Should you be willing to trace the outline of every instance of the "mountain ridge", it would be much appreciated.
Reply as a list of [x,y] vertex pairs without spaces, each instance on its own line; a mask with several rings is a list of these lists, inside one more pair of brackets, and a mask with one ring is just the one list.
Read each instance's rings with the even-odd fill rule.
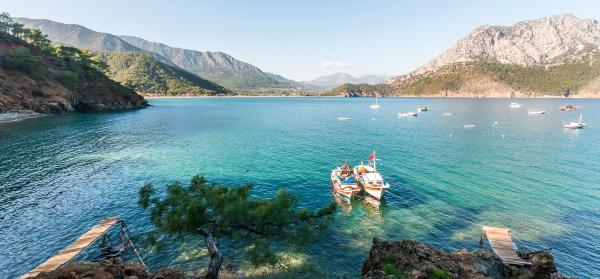
[[228,54],[217,51],[199,51],[175,47],[160,43],[153,42],[134,36],[121,35],[99,32],[77,24],[67,24],[45,19],[29,19],[15,16],[14,20],[28,27],[39,29],[46,34],[53,41],[78,47],[99,51],[113,51],[117,52],[130,51],[144,52],[159,62],[179,67],[187,71],[225,87],[237,91],[286,93],[301,90],[296,82],[279,80],[274,79],[257,67],[248,63],[239,60]]
[[510,26],[494,25],[482,25],[477,27],[464,37],[459,40],[433,59],[410,73],[392,78],[388,83],[400,80],[407,77],[433,71],[450,64],[483,60],[492,60],[504,64],[513,64],[526,66],[533,65],[550,65],[572,52],[582,51],[588,44],[600,46],[600,25],[596,19],[581,19],[571,14],[560,14],[537,19],[520,21]]
[[580,19],[570,14],[563,14],[518,22],[510,26],[483,25],[476,28],[449,48],[424,65],[407,74],[394,77],[383,84],[372,86],[363,85],[359,86],[346,84],[329,91],[327,95],[366,96],[377,94],[399,96],[477,97],[522,97],[575,95],[590,97],[600,96],[600,24],[595,19]]
[[178,67],[162,63],[155,60],[146,53],[133,52],[96,52],[95,56],[108,65],[107,74],[110,78],[124,85],[129,88],[146,95],[177,96],[198,96],[233,95],[231,91],[210,81],[188,72]]

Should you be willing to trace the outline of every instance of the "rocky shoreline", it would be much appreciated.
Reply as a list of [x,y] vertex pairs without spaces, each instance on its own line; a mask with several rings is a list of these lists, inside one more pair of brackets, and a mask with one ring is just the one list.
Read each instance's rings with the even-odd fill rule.
[[0,113],[0,124],[21,121],[27,119],[36,118],[46,116],[46,114],[39,113],[31,111],[15,111],[17,112],[12,112]]
[[391,241],[374,238],[368,259],[364,262],[361,273],[361,278],[368,279],[398,278],[424,279],[429,278],[491,278],[500,279],[517,278],[521,279],[530,278],[541,278],[564,279],[572,278],[558,273],[552,255],[547,251],[525,252],[518,255],[523,259],[533,264],[529,266],[507,266],[489,249],[477,249],[473,251],[462,249],[448,253],[415,240]]
[[[386,279],[393,278],[428,279],[432,278],[447,279],[454,278],[483,279],[487,278],[500,279],[574,279],[558,273],[552,254],[546,251],[522,252],[518,256],[533,264],[522,266],[504,265],[498,256],[488,249],[478,249],[471,251],[461,249],[448,253],[415,240],[392,241],[374,238],[368,259],[363,263],[360,278],[365,279]],[[148,272],[143,265],[135,262],[124,262],[119,258],[114,258],[97,262],[78,262],[69,264],[49,273],[42,273],[34,278],[39,279],[119,278],[134,279],[170,279],[203,278],[202,274],[186,274],[173,268],[162,268],[153,273]],[[221,277],[227,278],[231,277],[224,269]]]

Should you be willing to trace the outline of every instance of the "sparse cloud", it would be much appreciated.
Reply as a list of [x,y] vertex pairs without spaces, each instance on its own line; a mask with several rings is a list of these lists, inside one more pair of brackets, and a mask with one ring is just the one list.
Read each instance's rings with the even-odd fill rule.
[[331,61],[326,61],[321,64],[322,67],[327,68],[345,68],[351,65],[347,62]]

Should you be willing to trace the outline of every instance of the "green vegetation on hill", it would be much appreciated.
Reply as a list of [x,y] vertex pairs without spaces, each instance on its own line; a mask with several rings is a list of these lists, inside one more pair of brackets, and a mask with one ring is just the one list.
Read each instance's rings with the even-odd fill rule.
[[71,111],[103,111],[128,109],[147,106],[145,100],[134,92],[109,79],[103,72],[104,64],[92,57],[89,52],[83,51],[69,46],[53,45],[46,35],[37,30],[25,28],[21,24],[13,22],[9,14],[0,12],[0,94],[0,111],[29,110],[40,112],[51,113]]
[[209,96],[218,95],[229,95],[234,93],[219,85],[188,72],[180,68],[162,63],[157,61],[145,53],[133,52],[97,52],[96,56],[108,65],[106,72],[109,77],[138,92],[160,95],[178,96],[176,95],[205,95]]
[[346,83],[331,90],[323,94],[323,96],[344,96],[348,97],[369,96],[373,96],[376,94],[379,96],[386,96],[395,95],[396,93],[393,87],[386,84],[377,84],[373,85],[364,83],[360,84],[356,84]]
[[565,91],[576,92],[583,88],[591,82],[600,77],[600,64],[598,59],[600,55],[594,50],[580,56],[577,60],[565,61],[552,65],[538,65],[526,66],[511,64],[504,64],[494,61],[477,61],[447,65],[435,71],[413,76],[391,84],[370,85],[366,84],[346,84],[329,91],[327,95],[367,96],[376,93],[380,95],[424,96],[431,95],[442,95],[448,93],[449,97],[457,92],[468,93],[463,91],[473,90],[474,86],[489,83],[492,91],[509,91],[520,92],[525,95],[552,95],[559,96]]

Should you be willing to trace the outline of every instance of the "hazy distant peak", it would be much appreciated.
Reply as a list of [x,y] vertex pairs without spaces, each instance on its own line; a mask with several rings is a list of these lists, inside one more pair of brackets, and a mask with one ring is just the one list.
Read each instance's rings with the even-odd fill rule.
[[332,88],[344,84],[349,83],[356,84],[360,83],[377,84],[389,79],[389,76],[381,75],[364,75],[360,77],[355,77],[348,73],[338,72],[339,73],[328,74],[330,75],[321,76],[313,80],[303,81],[303,83],[315,86],[326,88]]

